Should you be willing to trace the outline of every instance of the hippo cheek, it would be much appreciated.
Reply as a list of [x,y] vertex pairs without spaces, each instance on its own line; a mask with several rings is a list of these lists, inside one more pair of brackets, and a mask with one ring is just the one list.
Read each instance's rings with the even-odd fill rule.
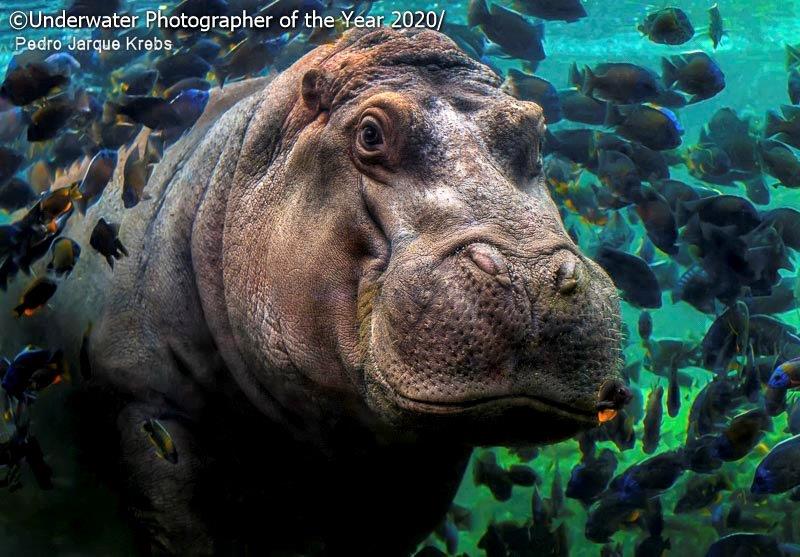
[[[598,397],[602,393],[615,393],[621,404],[626,396],[617,389],[618,321],[611,284],[603,273],[564,249],[552,255],[535,258],[507,257],[490,244],[477,243],[439,261],[408,260],[389,266],[372,318],[371,358],[367,380],[373,384],[372,392],[388,400],[404,419],[451,424],[478,443],[549,441],[560,440],[597,423]],[[616,398],[606,405],[618,407]]]

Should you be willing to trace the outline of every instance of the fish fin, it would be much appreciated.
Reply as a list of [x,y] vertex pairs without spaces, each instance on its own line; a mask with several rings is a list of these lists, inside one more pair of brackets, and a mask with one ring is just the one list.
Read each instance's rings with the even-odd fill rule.
[[591,97],[594,89],[595,83],[595,75],[590,67],[586,66],[583,73],[583,82],[581,88],[581,92],[585,95]]
[[677,75],[678,71],[677,68],[668,58],[664,57],[662,60],[662,80],[665,87],[670,88],[677,80]]
[[113,257],[109,255],[110,256],[106,256],[106,260],[112,270],[114,269],[114,261]]
[[783,119],[773,110],[768,110],[766,114],[764,133],[765,137],[770,137],[774,135],[778,134],[782,131],[783,123]]
[[471,0],[468,6],[467,20],[469,27],[474,27],[480,25],[488,19],[490,18],[490,13],[485,0]]
[[623,116],[620,110],[612,103],[606,103],[606,111],[604,121],[604,126],[609,127],[615,127],[623,122]]

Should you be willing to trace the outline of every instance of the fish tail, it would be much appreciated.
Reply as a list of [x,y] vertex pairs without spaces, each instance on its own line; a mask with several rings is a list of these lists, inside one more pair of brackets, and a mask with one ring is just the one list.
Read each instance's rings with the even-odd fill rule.
[[766,114],[766,118],[764,132],[765,137],[770,137],[777,134],[781,133],[783,126],[783,121],[781,117],[773,110],[769,110]]
[[787,43],[785,47],[786,51],[786,66],[787,70],[796,65],[800,62],[800,48],[788,44]]
[[614,127],[622,123],[623,120],[621,111],[612,103],[607,103],[606,107],[606,111],[604,121],[604,126],[609,127]]
[[583,75],[583,79],[581,89],[582,93],[587,96],[592,96],[593,91],[595,86],[596,78],[594,72],[587,66],[584,70]]
[[487,20],[490,16],[486,0],[471,0],[468,6],[467,20],[470,27],[474,27],[480,25]]
[[584,79],[584,74],[579,69],[577,63],[573,62],[569,70],[568,79],[568,83],[570,86],[579,88],[582,86]]
[[662,60],[662,80],[666,88],[670,88],[677,80],[677,68],[668,58],[664,57]]

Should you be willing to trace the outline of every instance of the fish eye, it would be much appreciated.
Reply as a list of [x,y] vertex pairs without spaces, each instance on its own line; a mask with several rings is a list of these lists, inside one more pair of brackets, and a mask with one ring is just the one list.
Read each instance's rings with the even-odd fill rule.
[[360,123],[358,136],[359,146],[364,150],[368,152],[378,151],[384,143],[384,135],[380,124],[376,118],[372,116],[365,116]]

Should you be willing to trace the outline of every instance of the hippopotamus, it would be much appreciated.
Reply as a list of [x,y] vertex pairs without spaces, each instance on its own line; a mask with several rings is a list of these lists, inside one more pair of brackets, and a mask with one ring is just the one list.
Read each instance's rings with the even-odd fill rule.
[[[555,443],[598,424],[598,411],[619,409],[629,395],[620,376],[620,317],[614,283],[572,242],[546,189],[542,171],[543,112],[540,106],[508,96],[494,72],[465,54],[447,36],[431,30],[351,30],[335,43],[318,47],[278,76],[241,81],[216,90],[196,126],[168,150],[147,183],[145,199],[133,209],[124,209],[121,197],[122,155],[113,181],[84,217],[76,213],[63,233],[85,247],[81,259],[42,313],[9,325],[33,340],[64,349],[87,369],[81,386],[97,394],[96,424],[111,425],[116,434],[99,442],[109,451],[142,554],[408,555],[440,521],[451,503],[474,446]],[[112,268],[88,246],[91,231],[100,218],[120,225],[120,239],[130,253]],[[173,441],[177,459],[164,459],[142,428],[152,418],[161,423]]]

